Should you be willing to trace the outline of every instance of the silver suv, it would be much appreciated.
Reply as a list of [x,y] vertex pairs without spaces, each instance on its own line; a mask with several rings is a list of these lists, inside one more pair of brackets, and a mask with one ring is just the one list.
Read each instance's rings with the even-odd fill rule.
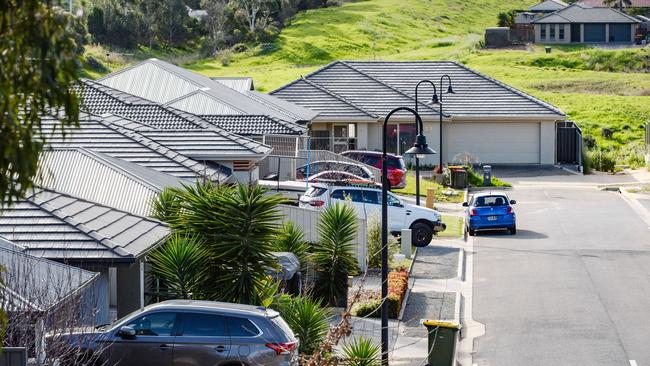
[[187,300],[171,300],[148,306],[125,317],[107,329],[90,335],[85,334],[75,338],[72,334],[67,342],[73,346],[81,345],[80,355],[97,365],[132,365],[136,366],[157,365],[192,366],[197,365],[226,366],[242,365],[251,366],[256,365],[285,366],[297,364],[298,341],[287,324],[276,311],[262,307],[218,302]]

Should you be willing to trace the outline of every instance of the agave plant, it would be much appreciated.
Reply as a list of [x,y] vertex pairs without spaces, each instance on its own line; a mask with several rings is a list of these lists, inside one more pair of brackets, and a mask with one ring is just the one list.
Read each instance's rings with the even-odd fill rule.
[[339,306],[347,295],[347,282],[348,276],[357,270],[357,262],[353,253],[355,248],[353,242],[357,234],[357,217],[354,209],[351,205],[337,203],[323,210],[318,224],[319,242],[312,249],[311,260],[316,277],[314,285],[314,294],[323,299],[328,305]]
[[180,205],[180,191],[176,188],[166,188],[157,196],[156,196],[152,202],[152,216],[164,222],[170,223],[172,221],[178,216]]
[[308,260],[308,253],[309,245],[304,239],[304,235],[300,227],[296,226],[292,221],[287,221],[282,227],[273,240],[273,246],[275,251],[284,252],[291,252],[299,259],[301,266],[304,269]]
[[372,342],[371,340],[360,337],[359,339],[355,339],[350,343],[345,344],[342,349],[343,355],[342,364],[348,366],[377,366],[381,365],[380,356],[381,354],[380,347]]
[[321,306],[321,301],[301,296],[291,297],[287,295],[278,296],[272,307],[279,311],[283,319],[284,319],[300,341],[299,346],[299,352],[303,354],[310,355],[314,353],[320,346],[327,334],[329,329],[329,321],[333,315],[330,309]]
[[163,282],[168,291],[167,296],[171,298],[181,298],[185,299],[202,297],[202,289],[208,278],[208,268],[211,256],[209,251],[204,246],[199,237],[195,236],[191,236],[187,237],[180,234],[173,234],[165,244],[150,254],[149,258],[152,274]]

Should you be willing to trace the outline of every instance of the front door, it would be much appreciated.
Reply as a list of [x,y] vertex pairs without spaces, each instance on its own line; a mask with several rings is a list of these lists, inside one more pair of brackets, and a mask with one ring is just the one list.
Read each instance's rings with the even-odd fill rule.
[[124,325],[134,328],[136,332],[135,337],[127,339],[122,338],[118,336],[110,346],[110,359],[108,364],[112,365],[129,366],[154,365],[171,366],[173,353],[175,328],[177,314],[170,312],[161,312],[157,313],[152,313],[141,316]]
[[225,317],[216,314],[196,313],[182,313],[180,316],[180,322],[178,334],[175,341],[173,359],[174,366],[220,365],[227,361],[230,355],[231,347],[230,339],[227,333]]
[[581,29],[580,24],[571,24],[571,42],[574,43],[580,43],[581,41]]

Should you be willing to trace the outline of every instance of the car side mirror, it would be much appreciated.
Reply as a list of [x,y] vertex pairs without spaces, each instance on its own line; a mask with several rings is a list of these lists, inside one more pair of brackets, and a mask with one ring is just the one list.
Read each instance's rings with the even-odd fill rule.
[[463,202],[462,205],[464,207],[468,207],[469,206],[468,202]]
[[515,203],[516,205],[516,200],[510,200],[510,204],[514,205]]
[[119,336],[123,338],[132,338],[136,336],[136,332],[134,328],[129,326],[123,326],[119,329],[118,334]]

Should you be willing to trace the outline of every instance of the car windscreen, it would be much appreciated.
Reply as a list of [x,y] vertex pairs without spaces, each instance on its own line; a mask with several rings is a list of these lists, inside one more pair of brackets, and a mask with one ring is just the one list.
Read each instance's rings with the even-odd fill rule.
[[480,207],[501,206],[508,205],[508,201],[505,196],[497,195],[493,196],[481,196],[476,198],[473,205],[476,207]]

